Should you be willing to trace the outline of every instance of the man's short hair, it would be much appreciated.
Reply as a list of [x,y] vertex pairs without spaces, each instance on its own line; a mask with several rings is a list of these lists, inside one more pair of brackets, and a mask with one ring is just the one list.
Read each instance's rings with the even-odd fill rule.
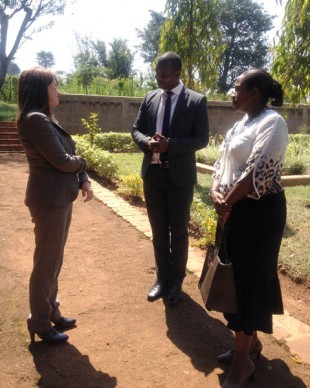
[[178,71],[178,70],[181,71],[182,69],[182,61],[178,54],[177,54],[174,52],[167,52],[160,56],[159,58],[156,65],[157,66],[168,63],[171,64],[174,69]]

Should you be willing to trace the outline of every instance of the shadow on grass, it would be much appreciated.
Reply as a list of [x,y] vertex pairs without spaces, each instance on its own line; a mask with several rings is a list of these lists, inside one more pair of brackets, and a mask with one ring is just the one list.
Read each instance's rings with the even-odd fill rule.
[[296,235],[296,232],[293,227],[292,227],[288,224],[286,224],[284,230],[283,234],[283,238],[288,238],[293,236]]

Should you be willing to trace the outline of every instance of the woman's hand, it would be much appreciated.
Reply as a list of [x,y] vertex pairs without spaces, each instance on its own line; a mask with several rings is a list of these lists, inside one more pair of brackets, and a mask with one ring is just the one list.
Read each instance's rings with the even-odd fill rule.
[[85,197],[84,203],[85,202],[87,202],[94,198],[93,189],[92,191],[91,183],[88,181],[84,181],[82,184],[81,188],[82,192],[82,196]]
[[227,204],[227,203],[224,198],[224,197],[220,192],[213,190],[210,193],[210,198],[212,201],[214,205],[216,211],[219,216],[223,216],[230,213],[231,209],[231,206]]
[[226,223],[230,215],[231,209],[231,205],[227,204],[225,200],[223,195],[219,192],[215,190],[211,190],[210,193],[210,197],[214,205],[216,211],[219,217],[219,223],[222,230],[223,230]]

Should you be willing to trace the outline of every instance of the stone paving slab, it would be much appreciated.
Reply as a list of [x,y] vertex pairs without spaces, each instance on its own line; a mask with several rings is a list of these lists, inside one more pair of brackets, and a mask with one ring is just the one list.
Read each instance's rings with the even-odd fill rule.
[[[291,316],[287,310],[284,315],[273,315],[273,328],[274,330],[273,337],[279,341],[285,342],[296,361],[305,362],[310,364],[310,327]],[[101,186],[99,183],[92,179],[92,185],[96,198],[109,207],[125,220],[131,224],[148,238],[152,239],[152,234],[147,215],[135,208],[129,205],[126,201],[115,194],[111,191]],[[204,251],[196,247],[190,247],[187,266],[187,270],[199,278],[201,273],[205,255]]]

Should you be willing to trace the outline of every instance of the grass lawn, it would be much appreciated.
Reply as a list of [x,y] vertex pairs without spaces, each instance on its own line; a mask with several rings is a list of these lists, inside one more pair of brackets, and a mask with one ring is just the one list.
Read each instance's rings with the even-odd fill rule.
[[[306,281],[310,282],[310,186],[298,186],[296,187],[288,187],[285,189],[287,200],[287,222],[282,243],[279,259],[280,270],[286,273],[296,281]],[[139,174],[143,155],[142,153],[132,154],[113,154],[119,165],[119,175]],[[200,199],[209,206],[211,205],[208,195],[211,179],[212,178],[208,175],[198,173],[198,183],[195,188],[195,197]]]
[[279,262],[282,267],[281,270],[288,273],[296,282],[306,280],[310,283],[310,186],[297,186],[295,187],[288,187],[285,189],[287,201],[287,222],[285,230],[280,253]]
[[139,152],[140,153],[115,153],[114,152],[113,157],[117,162],[119,166],[118,175],[118,176],[125,175],[136,174],[140,174],[141,167],[143,156],[143,154]]
[[2,102],[0,102],[0,121],[12,121],[16,120],[17,110],[17,105],[15,104],[9,104]]

